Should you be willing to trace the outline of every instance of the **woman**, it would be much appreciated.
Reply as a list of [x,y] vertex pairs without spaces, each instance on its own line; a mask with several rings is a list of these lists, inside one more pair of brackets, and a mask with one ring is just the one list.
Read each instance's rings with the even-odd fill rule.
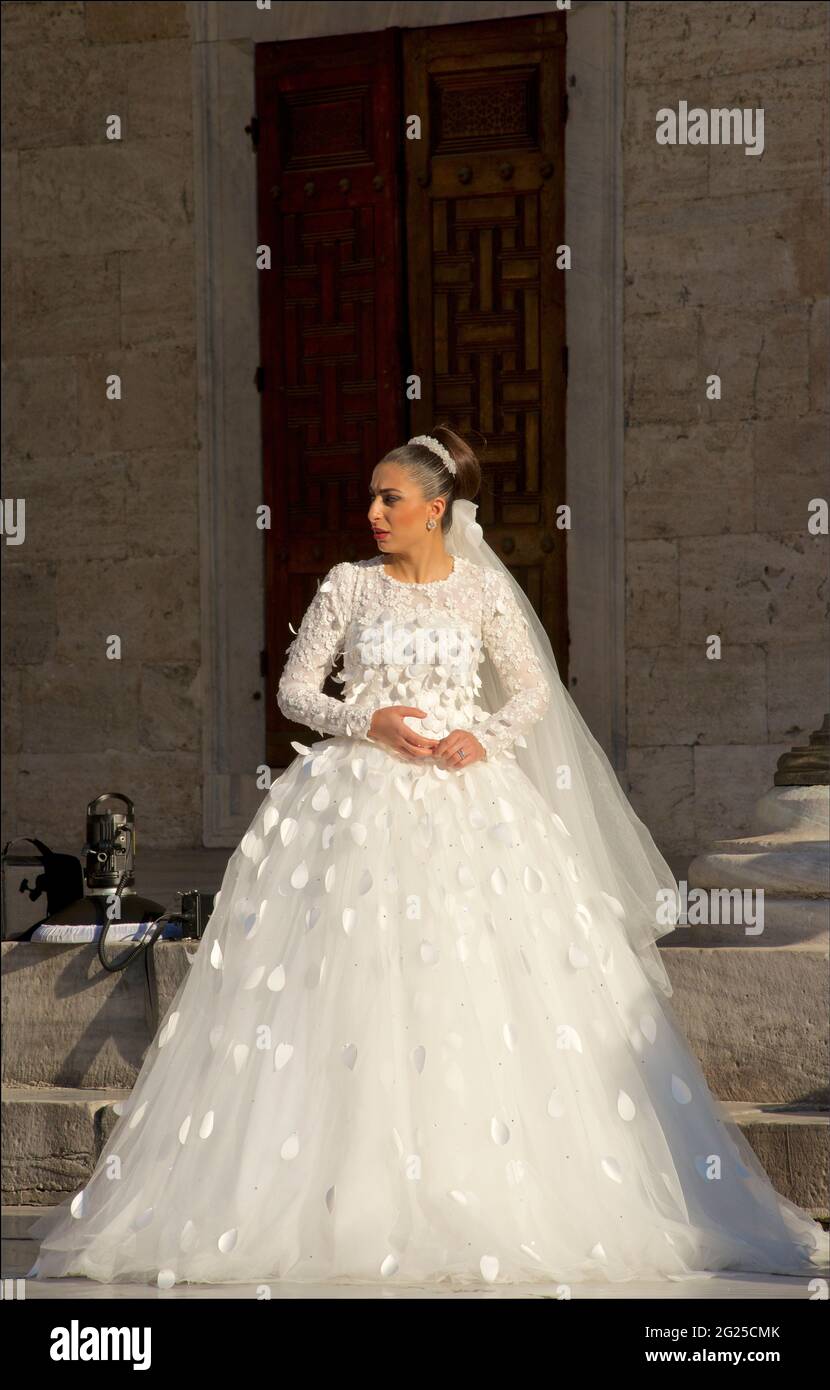
[[[542,623],[473,520],[481,471],[471,449],[450,429],[440,427],[389,453],[373,470],[368,514],[380,553],[369,560],[336,564],[320,586],[291,645],[277,696],[284,715],[328,736],[307,746],[273,784],[227,867],[206,935],[147,1056],[125,1109],[86,1188],[34,1227],[44,1238],[33,1273],[158,1283],[260,1281],[426,1284],[462,1289],[500,1283],[685,1279],[724,1269],[812,1274],[828,1260],[828,1237],[808,1215],[775,1192],[749,1145],[710,1091],[667,1005],[671,988],[654,941],[672,930],[677,884],[560,681]],[[339,649],[344,650],[343,701],[321,691]]]

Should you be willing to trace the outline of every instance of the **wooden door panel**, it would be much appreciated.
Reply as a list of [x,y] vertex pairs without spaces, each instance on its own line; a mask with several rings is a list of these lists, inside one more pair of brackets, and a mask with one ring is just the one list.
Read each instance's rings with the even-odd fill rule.
[[[325,571],[337,560],[375,553],[366,522],[366,486],[372,465],[387,449],[443,418],[473,439],[483,434],[484,481],[479,515],[491,542],[528,593],[547,626],[563,679],[567,679],[565,531],[556,529],[556,507],[565,500],[565,350],[564,273],[555,266],[555,247],[564,241],[565,20],[562,14],[400,32],[395,31],[257,46],[258,242],[272,248],[272,270],[260,272],[264,495],[273,520],[267,536],[267,636],[268,760],[276,768],[291,760],[290,739],[304,732],[281,717],[274,696],[290,638]],[[406,403],[402,382],[410,370],[421,376],[422,400]],[[404,115],[421,115],[422,140],[404,139]]]
[[[259,271],[265,500],[271,510],[271,528],[266,537],[268,756],[271,766],[284,766],[293,756],[289,741],[304,731],[282,718],[274,698],[288,643],[320,579],[335,561],[374,553],[366,517],[368,477],[377,458],[401,440],[404,427],[401,356],[403,287],[400,218],[400,44],[398,30],[258,46],[255,53],[258,132],[258,244],[271,247],[272,269]],[[338,694],[339,686],[329,681],[326,693]]]
[[407,247],[412,370],[421,377],[422,398],[412,403],[411,432],[421,432],[443,419],[463,433],[484,435],[484,483],[478,511],[488,539],[528,593],[546,625],[563,679],[567,679],[566,532],[556,528],[556,507],[565,501],[565,348],[564,273],[555,267],[555,249],[564,239],[565,15],[553,15],[407,31],[403,43],[406,113],[422,116],[421,140],[406,140]]

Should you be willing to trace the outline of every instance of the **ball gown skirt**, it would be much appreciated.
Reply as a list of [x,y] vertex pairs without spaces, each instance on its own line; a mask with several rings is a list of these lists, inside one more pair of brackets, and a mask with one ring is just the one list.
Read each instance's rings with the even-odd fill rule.
[[828,1237],[810,1216],[775,1191],[750,1147],[711,1092],[664,995],[655,990],[568,830],[515,761],[485,759],[457,772],[407,760],[369,741],[337,735],[310,743],[273,784],[228,863],[213,914],[91,1178],[82,1191],[39,1219],[32,1232],[43,1239],[32,1276],[152,1283],[364,1283],[468,1289],[503,1284],[685,1280],[727,1271],[814,1275],[828,1263]]

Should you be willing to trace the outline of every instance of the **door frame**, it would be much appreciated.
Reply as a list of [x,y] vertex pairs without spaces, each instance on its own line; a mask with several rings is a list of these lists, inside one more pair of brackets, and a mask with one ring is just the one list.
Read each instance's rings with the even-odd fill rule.
[[[197,0],[187,7],[191,25],[194,135],[194,219],[199,435],[200,588],[202,660],[202,836],[205,847],[235,846],[265,794],[265,708],[261,695],[259,656],[265,645],[265,547],[251,544],[251,526],[263,489],[258,397],[254,384],[259,338],[256,238],[256,156],[244,131],[254,111],[254,44],[264,41],[310,37],[347,26],[349,32],[382,28],[403,17],[408,27],[434,23],[434,5],[409,3],[403,16],[381,5],[374,25],[370,6],[274,6],[270,9]],[[622,109],[624,66],[624,5],[617,0],[574,0],[568,15],[567,59],[569,114],[566,129],[566,238],[575,255],[566,283],[566,331],[569,353],[566,466],[574,529],[568,539],[569,688],[584,718],[622,777],[626,751],[625,706],[622,326]],[[555,3],[495,3],[490,0],[454,0],[443,7],[442,23],[515,17],[558,9]],[[249,602],[252,592],[264,595],[261,608]],[[285,33],[285,13],[290,13],[296,27]],[[241,357],[238,344],[250,344],[250,357]]]

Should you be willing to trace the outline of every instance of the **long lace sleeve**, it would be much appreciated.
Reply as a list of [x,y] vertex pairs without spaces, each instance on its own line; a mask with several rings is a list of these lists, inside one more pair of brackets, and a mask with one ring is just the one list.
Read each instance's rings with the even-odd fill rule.
[[366,738],[374,709],[352,705],[322,693],[323,684],[332,667],[350,619],[351,602],[357,575],[356,568],[346,561],[333,566],[319,586],[302,619],[298,632],[287,650],[288,654],[277,692],[278,707],[285,717],[319,732]]
[[505,704],[471,730],[485,749],[488,757],[505,749],[545,714],[551,697],[550,685],[533,648],[527,621],[503,576],[496,572],[487,572],[482,617],[482,639],[491,660],[510,696]]

